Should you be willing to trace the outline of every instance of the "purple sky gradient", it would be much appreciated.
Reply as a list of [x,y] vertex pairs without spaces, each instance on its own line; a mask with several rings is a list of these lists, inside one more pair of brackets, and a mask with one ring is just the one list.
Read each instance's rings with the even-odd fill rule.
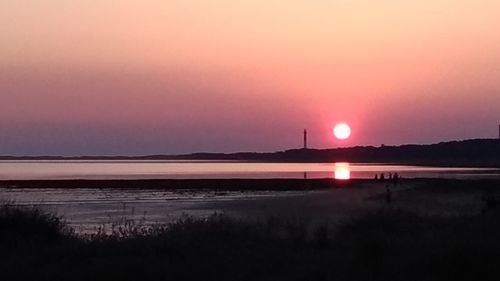
[[[427,143],[458,139],[497,137],[500,114],[500,23],[498,1],[471,2],[446,0],[424,1],[361,1],[284,1],[278,0],[236,1],[222,0],[215,3],[198,0],[176,1],[73,1],[51,0],[44,2],[28,0],[0,2],[0,155],[134,155],[203,152],[270,151],[301,147],[303,128],[308,128],[310,146],[318,148],[359,145]],[[335,141],[331,130],[338,121],[351,124],[353,134],[348,141]]]

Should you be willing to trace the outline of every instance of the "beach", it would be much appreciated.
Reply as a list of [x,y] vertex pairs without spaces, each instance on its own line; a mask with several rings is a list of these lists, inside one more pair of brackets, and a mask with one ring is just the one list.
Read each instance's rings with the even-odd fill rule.
[[[469,280],[475,276],[482,280],[491,280],[497,263],[499,223],[497,206],[500,180],[404,179],[399,181],[379,180],[259,180],[232,180],[183,181],[69,181],[42,181],[0,182],[2,198],[21,196],[0,206],[0,247],[2,251],[0,269],[8,280],[88,280],[99,276],[108,280],[156,280],[161,279],[188,280],[368,280]],[[210,186],[219,188],[192,188]]]
[[[179,179],[175,180],[66,180],[0,181],[0,197],[2,201],[22,205],[36,206],[42,209],[61,216],[73,227],[80,232],[90,233],[101,227],[107,228],[125,222],[147,225],[171,223],[183,217],[206,218],[216,213],[251,221],[262,221],[272,218],[278,218],[282,220],[301,221],[314,224],[326,222],[335,224],[367,211],[380,208],[393,208],[420,213],[451,216],[480,214],[486,207],[485,197],[496,193],[500,185],[500,180],[410,179],[404,179],[397,182],[386,180],[352,179],[347,181],[328,179]],[[388,191],[391,198],[387,199]]]

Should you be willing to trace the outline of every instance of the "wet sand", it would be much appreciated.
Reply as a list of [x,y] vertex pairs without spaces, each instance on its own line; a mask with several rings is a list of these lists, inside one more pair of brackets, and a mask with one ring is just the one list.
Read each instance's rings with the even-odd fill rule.
[[[265,220],[274,218],[311,223],[337,223],[373,209],[384,208],[393,208],[409,210],[427,214],[452,215],[464,215],[481,213],[485,208],[484,195],[500,193],[500,180],[407,179],[395,184],[390,181],[358,180],[338,181],[330,179],[311,179],[307,180],[279,179],[251,180],[228,179],[218,180],[151,180],[111,181],[107,180],[85,181],[0,181],[0,200],[25,205],[36,205],[43,209],[61,215],[79,232],[93,232],[99,227],[110,228],[114,226],[129,223],[149,225],[173,222],[184,216],[199,218],[207,217],[215,213],[223,213],[246,220]],[[391,193],[391,201],[387,201],[387,187]]]

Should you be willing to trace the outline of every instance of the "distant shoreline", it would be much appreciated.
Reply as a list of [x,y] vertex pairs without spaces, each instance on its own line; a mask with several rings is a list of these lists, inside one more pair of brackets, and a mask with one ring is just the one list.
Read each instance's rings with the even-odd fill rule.
[[222,153],[197,153],[178,155],[117,156],[73,156],[69,157],[63,156],[0,156],[0,160],[29,161],[47,160],[58,161],[68,160],[81,161],[103,160],[114,161],[168,160],[215,161],[233,161],[299,163],[317,162],[321,163],[344,162],[374,164],[379,163],[403,165],[414,165],[419,166],[500,168],[500,139],[475,139],[468,140],[444,142],[427,145],[376,146],[363,146],[327,149],[292,149],[281,151],[264,153],[252,152]]

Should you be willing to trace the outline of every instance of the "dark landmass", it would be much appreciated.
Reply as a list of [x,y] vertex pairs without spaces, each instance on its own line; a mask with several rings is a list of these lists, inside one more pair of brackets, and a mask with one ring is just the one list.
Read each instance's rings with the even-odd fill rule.
[[294,149],[269,153],[246,152],[232,153],[197,153],[181,155],[120,156],[92,156],[70,157],[47,156],[25,157],[0,156],[0,160],[217,160],[240,161],[287,162],[336,162],[371,163],[386,163],[420,165],[443,166],[482,167],[500,167],[500,139],[473,139],[469,140],[444,142],[435,144],[423,145],[380,146],[381,147],[367,146],[327,149]]
[[157,189],[170,190],[185,189],[200,190],[204,189],[217,190],[235,190],[239,191],[252,190],[271,190],[275,191],[286,190],[297,190],[320,189],[352,186],[358,183],[371,180],[361,180],[340,181],[324,178],[326,179],[224,179],[163,179],[141,180],[10,180],[0,181],[0,188],[116,188],[139,189]]
[[[388,179],[384,180],[362,179],[338,180],[327,178],[319,178],[317,179],[163,179],[117,180],[0,180],[0,188],[80,188],[115,189],[119,188],[126,189],[147,189],[170,190],[201,190],[236,191],[256,191],[263,190],[276,191],[299,190],[315,190],[337,188],[356,188],[361,186],[369,188],[374,184],[388,184],[393,185],[394,181]],[[398,179],[397,185],[414,184],[422,184],[426,189],[439,191],[448,190],[452,191],[475,190],[490,190],[500,189],[500,179],[473,179],[416,178],[412,179]]]

